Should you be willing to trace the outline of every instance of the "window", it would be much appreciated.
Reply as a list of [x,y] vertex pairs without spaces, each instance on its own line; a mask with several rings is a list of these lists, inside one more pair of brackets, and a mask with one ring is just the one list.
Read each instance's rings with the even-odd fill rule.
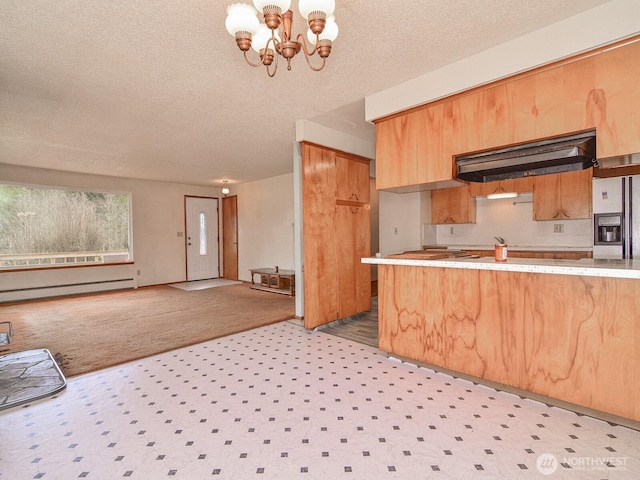
[[129,194],[80,191],[42,187],[30,187],[0,184],[0,268],[16,268],[127,262],[132,258],[130,250],[130,198]]
[[206,216],[204,212],[200,212],[199,217],[199,241],[200,239],[199,248],[199,252],[201,256],[207,255],[207,231]]

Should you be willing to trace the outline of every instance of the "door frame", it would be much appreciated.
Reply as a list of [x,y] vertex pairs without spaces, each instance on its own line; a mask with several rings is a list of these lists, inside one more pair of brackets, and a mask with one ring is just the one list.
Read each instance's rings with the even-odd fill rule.
[[184,195],[183,205],[184,209],[184,233],[183,237],[185,257],[185,281],[188,281],[188,250],[187,237],[188,239],[187,231],[188,227],[187,210],[187,198],[193,198],[216,200],[216,215],[217,235],[214,243],[216,248],[216,255],[218,258],[217,274],[220,278],[220,211],[219,213],[220,205],[219,199],[215,197],[192,195]]

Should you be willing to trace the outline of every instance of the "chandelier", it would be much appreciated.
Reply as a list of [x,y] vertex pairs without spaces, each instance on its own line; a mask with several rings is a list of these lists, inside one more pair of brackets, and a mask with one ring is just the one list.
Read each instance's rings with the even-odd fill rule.
[[[227,8],[227,17],[225,23],[228,32],[236,38],[236,42],[248,64],[255,67],[265,65],[268,76],[272,77],[277,73],[278,57],[283,57],[287,62],[287,69],[291,70],[291,59],[302,50],[308,65],[314,71],[322,70],[331,51],[332,43],[338,35],[338,29],[333,12],[335,8],[335,0],[299,0],[298,7],[302,16],[307,19],[309,28],[306,35],[307,40],[299,33],[294,40],[292,35],[293,13],[290,9],[291,0],[253,0],[254,7],[248,4],[234,3]],[[251,62],[247,53],[251,47],[259,54],[259,61]],[[317,54],[323,60],[319,66],[314,66],[309,58]],[[257,15],[258,11],[262,12],[264,23],[260,22]],[[309,48],[307,42],[313,46]]]

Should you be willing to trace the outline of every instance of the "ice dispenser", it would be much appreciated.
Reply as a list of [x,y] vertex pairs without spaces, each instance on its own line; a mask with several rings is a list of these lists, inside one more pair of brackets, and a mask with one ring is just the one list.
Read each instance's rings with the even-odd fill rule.
[[623,236],[622,225],[622,213],[603,213],[594,215],[594,245],[610,245],[621,244]]

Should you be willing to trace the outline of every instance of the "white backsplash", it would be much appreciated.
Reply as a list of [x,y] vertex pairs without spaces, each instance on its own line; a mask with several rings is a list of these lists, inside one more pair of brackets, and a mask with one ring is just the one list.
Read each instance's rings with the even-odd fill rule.
[[[485,197],[477,197],[476,202],[476,224],[435,225],[423,224],[423,245],[492,246],[495,242],[494,236],[502,236],[510,247],[577,247],[592,248],[592,219],[571,220],[533,221],[532,193],[525,193],[516,198],[490,200]],[[554,225],[562,225],[563,233],[554,233]]]

